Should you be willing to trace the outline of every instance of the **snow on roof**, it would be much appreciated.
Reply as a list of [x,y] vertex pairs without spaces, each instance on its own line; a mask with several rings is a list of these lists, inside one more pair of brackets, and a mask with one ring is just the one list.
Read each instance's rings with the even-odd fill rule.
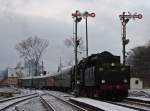
[[70,72],[72,67],[66,67],[68,68],[63,68],[59,73],[63,74],[61,73],[66,74],[69,72]]
[[41,76],[33,76],[32,78],[32,76],[21,78],[22,79],[27,79],[38,78],[42,78],[51,77],[53,75],[43,75]]
[[29,77],[24,77],[19,79],[31,79],[32,77],[30,75]]
[[35,78],[35,79],[39,78],[43,78],[50,77],[62,74],[66,74],[70,71],[71,71],[72,66],[67,66],[69,67],[65,67],[61,69],[61,71],[53,73],[48,75],[35,76],[31,77],[33,76],[21,78],[22,79],[30,79]]
[[126,108],[121,106],[115,105],[108,103],[100,101],[87,98],[70,98],[76,101],[83,102],[81,103],[89,104],[90,105],[98,108],[106,111],[136,111],[138,110],[129,109],[131,108]]
[[64,70],[72,68],[74,66],[67,66],[65,67],[64,67],[60,70]]

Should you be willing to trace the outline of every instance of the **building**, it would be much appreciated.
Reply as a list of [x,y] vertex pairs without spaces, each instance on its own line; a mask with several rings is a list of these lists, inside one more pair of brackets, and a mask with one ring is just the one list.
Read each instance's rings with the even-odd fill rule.
[[7,79],[6,81],[7,77],[7,71],[8,73],[7,69],[0,71],[0,86],[4,86],[7,85]]
[[133,77],[130,79],[130,89],[143,89],[143,80],[139,78]]
[[16,72],[16,69],[14,68],[8,68],[4,71],[3,72],[2,74],[1,72],[1,76],[0,85],[1,87],[4,86],[17,87],[18,83],[18,80],[19,76]]
[[17,73],[15,68],[8,68],[8,76],[7,81],[8,85],[13,87],[17,87],[18,83],[18,81],[19,75]]
[[[24,65],[24,77],[31,76],[39,76],[41,74],[43,67],[42,65],[38,64],[38,66],[36,67],[35,63],[32,61],[26,61]],[[36,68],[37,68],[37,72],[36,73]]]

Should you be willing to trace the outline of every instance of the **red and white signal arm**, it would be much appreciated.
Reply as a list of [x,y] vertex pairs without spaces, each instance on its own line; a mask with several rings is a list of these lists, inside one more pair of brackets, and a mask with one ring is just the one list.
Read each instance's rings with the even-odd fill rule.
[[91,13],[89,14],[91,17],[95,17],[97,15],[95,13]]
[[140,19],[142,19],[143,15],[141,14],[139,14],[138,17]]

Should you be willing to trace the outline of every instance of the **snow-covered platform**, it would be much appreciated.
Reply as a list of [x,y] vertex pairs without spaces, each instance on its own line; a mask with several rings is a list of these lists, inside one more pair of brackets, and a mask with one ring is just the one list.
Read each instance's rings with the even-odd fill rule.
[[95,111],[138,111],[133,109],[132,109],[120,106],[112,104],[105,102],[103,102],[101,101],[88,98],[82,98],[84,97],[80,98],[70,98],[70,101],[74,102],[78,104],[82,104],[82,105],[92,108],[97,110]]

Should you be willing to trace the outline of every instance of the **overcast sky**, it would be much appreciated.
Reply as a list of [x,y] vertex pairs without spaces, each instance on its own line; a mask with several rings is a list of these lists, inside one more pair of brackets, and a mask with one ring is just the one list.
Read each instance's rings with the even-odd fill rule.
[[[16,50],[15,49],[15,45],[22,40],[26,39],[31,36],[37,36],[41,38],[49,40],[49,46],[45,52],[43,56],[44,63],[47,70],[51,71],[55,71],[59,63],[59,59],[61,58],[64,65],[66,64],[66,62],[73,58],[73,47],[65,47],[64,40],[72,37],[73,29],[73,20],[71,14],[77,10],[81,12],[87,11],[96,13],[96,18],[88,18],[89,43],[89,54],[96,53],[106,50],[110,51],[114,54],[121,55],[122,48],[121,41],[121,24],[118,15],[124,11],[133,13],[135,12],[143,14],[143,19],[131,20],[127,25],[127,36],[130,40],[127,50],[137,46],[145,44],[149,40],[150,34],[150,12],[149,14],[150,6],[150,0],[0,0],[0,69],[3,69],[7,67],[15,67],[17,62],[21,60]],[[78,26],[78,35],[85,40],[85,21],[84,18]]]

